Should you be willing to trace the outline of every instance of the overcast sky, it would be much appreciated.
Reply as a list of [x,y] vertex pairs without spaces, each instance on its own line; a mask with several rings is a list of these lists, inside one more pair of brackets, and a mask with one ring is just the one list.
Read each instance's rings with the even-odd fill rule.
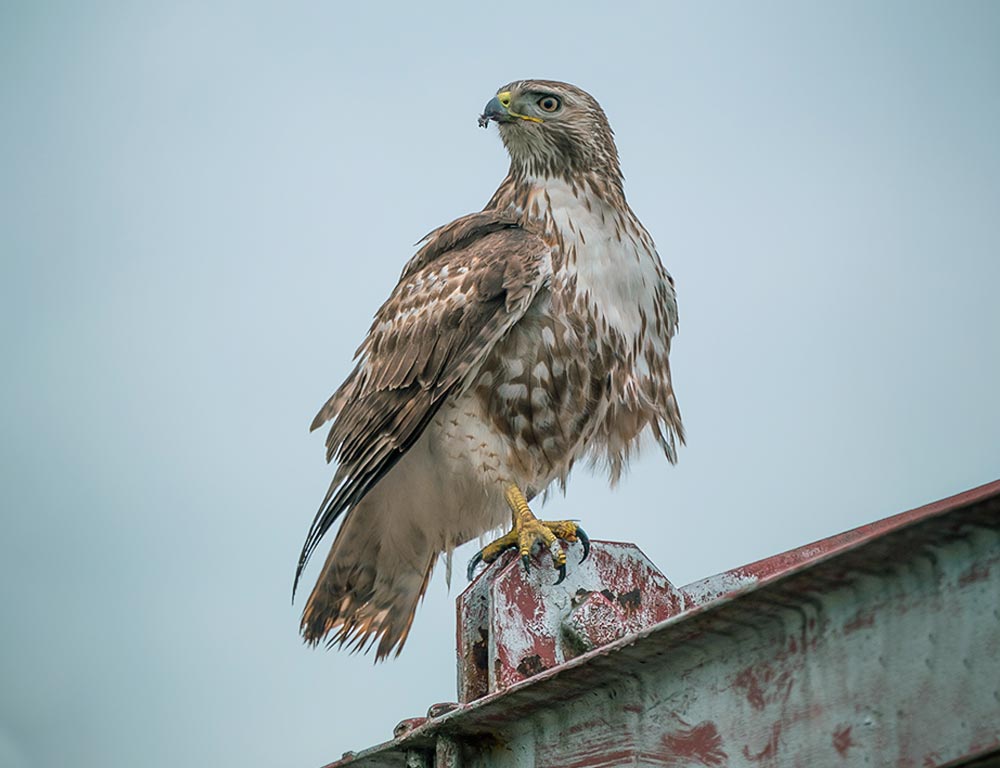
[[593,537],[637,542],[678,586],[1000,477],[1000,3],[477,3],[468,5],[291,3],[67,3],[0,2],[0,312],[2,439],[0,443],[0,767],[316,766],[390,737],[395,722],[455,697],[453,603],[461,586],[436,573],[401,659],[374,667],[370,658],[307,649],[300,643],[289,589],[300,545],[330,477],[320,437],[306,432],[313,415],[350,369],[352,352],[424,232],[484,205],[507,170],[496,129],[479,130],[475,119],[499,85],[524,76],[569,80],[596,95],[615,127],[630,200],[677,281],[681,321],[673,355],[676,388],[690,439],[675,469],[650,450],[615,492],[581,468],[543,510],[549,517],[579,517]]

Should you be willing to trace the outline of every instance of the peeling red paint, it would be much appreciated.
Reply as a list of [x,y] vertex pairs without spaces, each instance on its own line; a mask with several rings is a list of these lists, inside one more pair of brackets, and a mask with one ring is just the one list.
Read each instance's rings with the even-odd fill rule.
[[687,765],[692,759],[705,766],[721,766],[728,756],[722,748],[722,741],[716,726],[712,721],[705,721],[692,727],[668,734],[663,737],[663,745],[667,752],[663,757],[667,765]]
[[660,622],[680,612],[685,605],[685,598],[635,545],[593,540],[588,560],[576,564],[563,586],[556,590],[550,579],[551,564],[548,553],[536,553],[532,571],[526,572],[517,556],[507,555],[483,571],[459,599],[460,700],[464,703],[518,684],[581,655]]
[[754,709],[761,710],[764,708],[765,704],[763,693],[760,685],[752,667],[746,669],[736,678],[734,683],[737,688],[742,688],[746,690],[746,697],[748,701]]
[[403,720],[396,725],[393,731],[393,735],[397,738],[423,725],[428,721],[429,717],[416,717]]
[[845,634],[850,634],[860,629],[873,627],[875,618],[873,611],[858,611],[851,620],[845,623],[843,627]]
[[763,664],[756,667],[747,667],[734,679],[734,687],[745,691],[746,699],[755,710],[763,710],[766,705],[786,700],[790,693],[793,682],[791,674],[786,670],[777,675],[771,665]]
[[[657,764],[678,768],[721,768],[734,763],[779,768],[868,764],[915,768],[954,765],[1000,747],[995,671],[1000,649],[994,586],[1000,577],[1000,484],[996,484],[802,549],[796,553],[707,579],[674,591],[678,611],[659,623],[570,658],[563,648],[565,625],[551,605],[573,614],[582,594],[600,594],[626,621],[638,597],[638,609],[660,609],[667,603],[648,600],[648,583],[619,584],[624,572],[617,562],[598,569],[599,579],[581,582],[557,596],[541,561],[528,580],[501,562],[469,588],[465,630],[459,632],[459,661],[469,669],[461,706],[425,722],[418,719],[392,742],[344,759],[358,768],[402,763],[408,752],[431,754],[442,748],[472,752],[496,765],[513,766],[530,754],[538,765],[583,768],[618,765]],[[532,675],[548,642],[554,641],[556,665]],[[486,679],[492,674],[502,685],[486,688]],[[857,542],[870,542],[871,549],[851,549]],[[497,734],[486,747],[485,734]],[[495,582],[511,580],[506,590]]]
[[846,725],[834,730],[832,741],[834,747],[841,757],[846,757],[849,748],[854,745],[851,734],[852,726]]

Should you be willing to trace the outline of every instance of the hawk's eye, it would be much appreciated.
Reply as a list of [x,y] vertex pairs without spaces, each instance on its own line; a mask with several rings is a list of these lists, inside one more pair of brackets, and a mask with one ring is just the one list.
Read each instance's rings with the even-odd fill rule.
[[553,96],[544,96],[537,101],[538,106],[545,112],[554,112],[560,107],[560,103],[559,99]]

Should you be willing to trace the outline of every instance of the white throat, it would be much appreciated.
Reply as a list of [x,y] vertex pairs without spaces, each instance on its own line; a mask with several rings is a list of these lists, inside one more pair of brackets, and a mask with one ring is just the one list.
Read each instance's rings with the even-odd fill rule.
[[555,274],[555,280],[564,284],[575,283],[576,296],[594,313],[631,342],[637,339],[652,316],[656,288],[664,279],[651,238],[627,208],[623,211],[614,207],[587,187],[573,186],[560,178],[531,179],[534,188],[529,195],[527,213],[530,219],[540,222],[548,235],[554,235],[561,244],[562,264]]

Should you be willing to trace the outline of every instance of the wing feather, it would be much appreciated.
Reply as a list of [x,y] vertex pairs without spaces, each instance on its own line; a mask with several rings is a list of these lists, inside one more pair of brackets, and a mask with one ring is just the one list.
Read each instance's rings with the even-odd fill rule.
[[405,268],[398,286],[376,315],[368,335],[357,351],[358,365],[314,418],[312,430],[332,420],[326,443],[328,460],[337,459],[338,469],[313,522],[301,552],[295,578],[295,586],[316,546],[338,517],[353,508],[415,443],[446,398],[461,389],[499,339],[519,320],[552,273],[548,246],[540,237],[517,227],[498,214],[483,212],[467,216],[430,234],[425,245]]

